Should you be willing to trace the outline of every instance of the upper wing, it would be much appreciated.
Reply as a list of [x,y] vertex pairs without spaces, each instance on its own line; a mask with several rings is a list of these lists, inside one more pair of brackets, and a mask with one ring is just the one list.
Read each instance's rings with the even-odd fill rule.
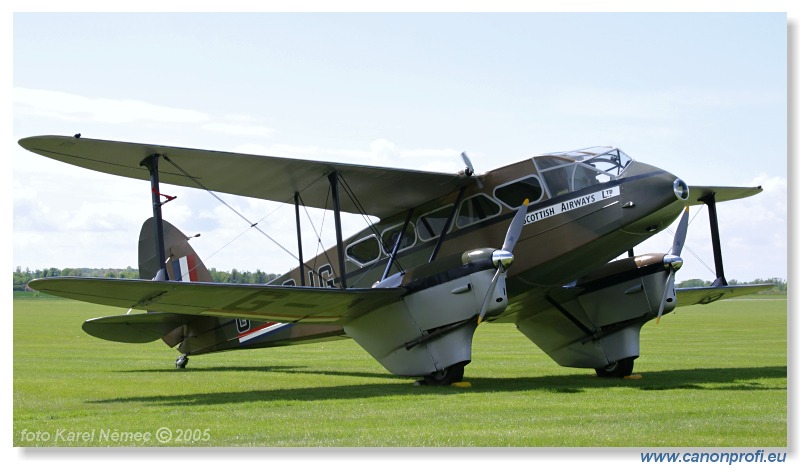
[[702,199],[714,193],[715,202],[722,202],[744,198],[758,194],[763,190],[761,186],[753,187],[732,187],[710,186],[691,186],[689,190],[689,205],[698,205],[704,203]]
[[750,285],[738,285],[714,287],[680,288],[676,289],[678,297],[677,302],[678,306],[686,306],[698,304],[707,304],[722,299],[727,299],[743,295],[757,293],[768,289],[774,286],[773,284],[754,284]]
[[117,307],[173,313],[245,318],[264,321],[329,323],[342,324],[382,306],[400,299],[407,290],[400,288],[356,289],[343,289],[226,284],[119,279],[70,277],[57,277],[33,280],[29,283],[30,287],[41,292],[92,303]]
[[[447,194],[469,181],[454,174],[438,173],[252,155],[59,136],[41,136],[21,139],[20,145],[30,151],[60,161],[101,172],[133,178],[149,180],[148,170],[140,164],[143,159],[154,154],[164,155],[169,159],[159,164],[159,176],[162,183],[199,188],[198,182],[210,190],[280,202],[289,202],[298,191],[305,205],[317,208],[329,208],[329,186],[326,176],[336,170],[353,189],[367,214],[382,218]],[[341,197],[341,211],[360,213],[355,203],[346,197]]]

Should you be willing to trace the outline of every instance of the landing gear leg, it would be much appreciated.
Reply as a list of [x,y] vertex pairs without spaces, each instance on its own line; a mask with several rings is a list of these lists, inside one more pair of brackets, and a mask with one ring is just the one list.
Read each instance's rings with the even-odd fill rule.
[[452,365],[445,369],[424,377],[415,383],[415,385],[450,385],[454,383],[461,382],[463,379],[465,366],[470,362],[463,362]]
[[189,359],[189,357],[185,355],[180,355],[182,356],[178,357],[175,363],[175,367],[178,369],[184,369],[188,363]]
[[623,378],[632,374],[635,357],[627,357],[629,358],[622,359],[607,366],[602,368],[596,368],[595,370],[598,377],[605,378]]

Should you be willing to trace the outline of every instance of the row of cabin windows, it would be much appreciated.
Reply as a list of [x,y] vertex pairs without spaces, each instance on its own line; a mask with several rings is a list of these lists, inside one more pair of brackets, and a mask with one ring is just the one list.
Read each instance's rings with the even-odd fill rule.
[[[345,251],[346,257],[360,267],[376,262],[384,253],[388,254],[392,251],[403,227],[402,223],[383,230],[380,242],[376,234],[372,234],[358,240],[347,246]],[[397,252],[401,252],[414,246],[418,239],[422,242],[433,240],[441,235],[454,206],[450,204],[422,215],[417,219],[416,228],[412,223],[407,226],[400,245]],[[490,197],[484,194],[478,194],[464,200],[461,204],[455,218],[455,225],[459,228],[464,228],[500,214],[502,210],[500,204]],[[515,205],[519,206],[524,197]]]

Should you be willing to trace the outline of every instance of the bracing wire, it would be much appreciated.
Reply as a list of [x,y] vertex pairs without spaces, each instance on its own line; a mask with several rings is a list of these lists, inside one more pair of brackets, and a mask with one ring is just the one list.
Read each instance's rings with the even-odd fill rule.
[[[316,250],[314,258],[315,262],[313,267],[308,267],[314,276],[316,273],[316,260],[319,256],[319,251],[323,244],[321,238],[321,232],[324,227],[327,210],[324,211],[320,230],[317,230],[316,227],[300,194],[299,198],[305,213],[317,239]],[[322,250],[329,265],[334,265],[328,255],[327,250]],[[330,195],[330,189],[326,198],[325,207],[327,207]],[[321,276],[317,279],[322,282]]]
[[[250,225],[250,227],[255,229],[296,260],[299,261],[298,257],[265,232],[257,226],[265,217],[254,223],[226,202],[203,184],[196,178],[192,176],[184,170],[180,166],[165,155],[162,157],[201,188],[205,190],[217,200]],[[245,233],[242,233],[233,240],[224,246],[223,248],[242,236]],[[277,208],[270,213],[271,215]],[[288,199],[287,201],[283,203],[288,203]]]
[[[161,156],[171,164],[186,177],[191,180],[200,188],[204,190],[248,224],[248,228],[243,231],[208,257],[210,259],[240,238],[251,229],[256,230],[293,258],[299,262],[299,257],[293,253],[264,231],[257,225],[276,212],[281,207],[278,206],[256,222],[252,221],[225,201],[195,177],[191,175],[166,155]],[[388,250],[375,226],[368,217],[366,211],[345,179],[339,176],[343,188],[356,207],[369,228],[377,237],[385,251]],[[317,239],[317,244],[315,256],[315,260],[319,257],[322,244],[320,230],[324,227],[326,210],[323,216],[321,227],[318,231],[301,196],[299,198]],[[313,267],[303,262],[303,264],[314,276],[316,265],[316,260]],[[322,251],[328,263],[333,265],[326,249]],[[327,207],[330,195],[330,190],[324,206]],[[401,270],[403,270],[396,258],[395,262]],[[288,204],[291,199],[287,199],[283,204]],[[344,271],[340,274],[344,277]],[[321,276],[318,281],[322,282]]]
[[[697,254],[693,251],[689,245],[684,244],[683,249],[687,250],[689,253],[707,269],[713,274],[716,275],[715,271]],[[701,210],[698,210],[690,220],[688,224],[690,226],[694,221],[696,217],[700,214]],[[674,236],[675,233],[668,227],[665,230]]]
[[[377,228],[368,217],[366,211],[360,202],[344,177],[340,175],[340,180],[343,184],[345,191],[356,206],[359,211],[359,213],[366,223],[369,228],[376,237],[383,248],[383,251],[387,252],[391,251],[391,247],[387,246],[382,238],[381,234],[378,232]],[[365,271],[361,278],[379,264],[376,262]],[[395,256],[394,261],[400,271],[404,270]]]

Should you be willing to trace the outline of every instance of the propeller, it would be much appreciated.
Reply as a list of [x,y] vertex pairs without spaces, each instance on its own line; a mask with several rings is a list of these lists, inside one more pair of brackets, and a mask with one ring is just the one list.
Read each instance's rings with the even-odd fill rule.
[[461,157],[466,166],[464,173],[467,177],[471,177],[474,173],[474,168],[471,161],[467,155],[466,152],[462,152]]
[[684,245],[688,228],[689,209],[688,205],[685,209],[675,234],[672,247],[664,257],[663,262],[668,274],[660,304],[656,322],[658,324],[665,308],[668,292],[674,289],[674,280],[675,272],[681,268],[683,264],[683,260],[680,256]]
[[[461,157],[463,161],[466,166],[467,167],[458,174],[468,177],[473,177],[475,173],[473,164],[465,152],[461,152]],[[480,190],[483,188],[483,184],[479,178],[475,176],[474,180]]]
[[506,271],[514,261],[513,250],[520,236],[523,227],[529,199],[525,199],[513,218],[508,229],[501,249],[497,250],[492,253],[492,261],[496,268],[496,270],[484,298],[478,317],[478,324],[480,324],[485,316],[488,308],[489,303],[498,282],[500,275]]

